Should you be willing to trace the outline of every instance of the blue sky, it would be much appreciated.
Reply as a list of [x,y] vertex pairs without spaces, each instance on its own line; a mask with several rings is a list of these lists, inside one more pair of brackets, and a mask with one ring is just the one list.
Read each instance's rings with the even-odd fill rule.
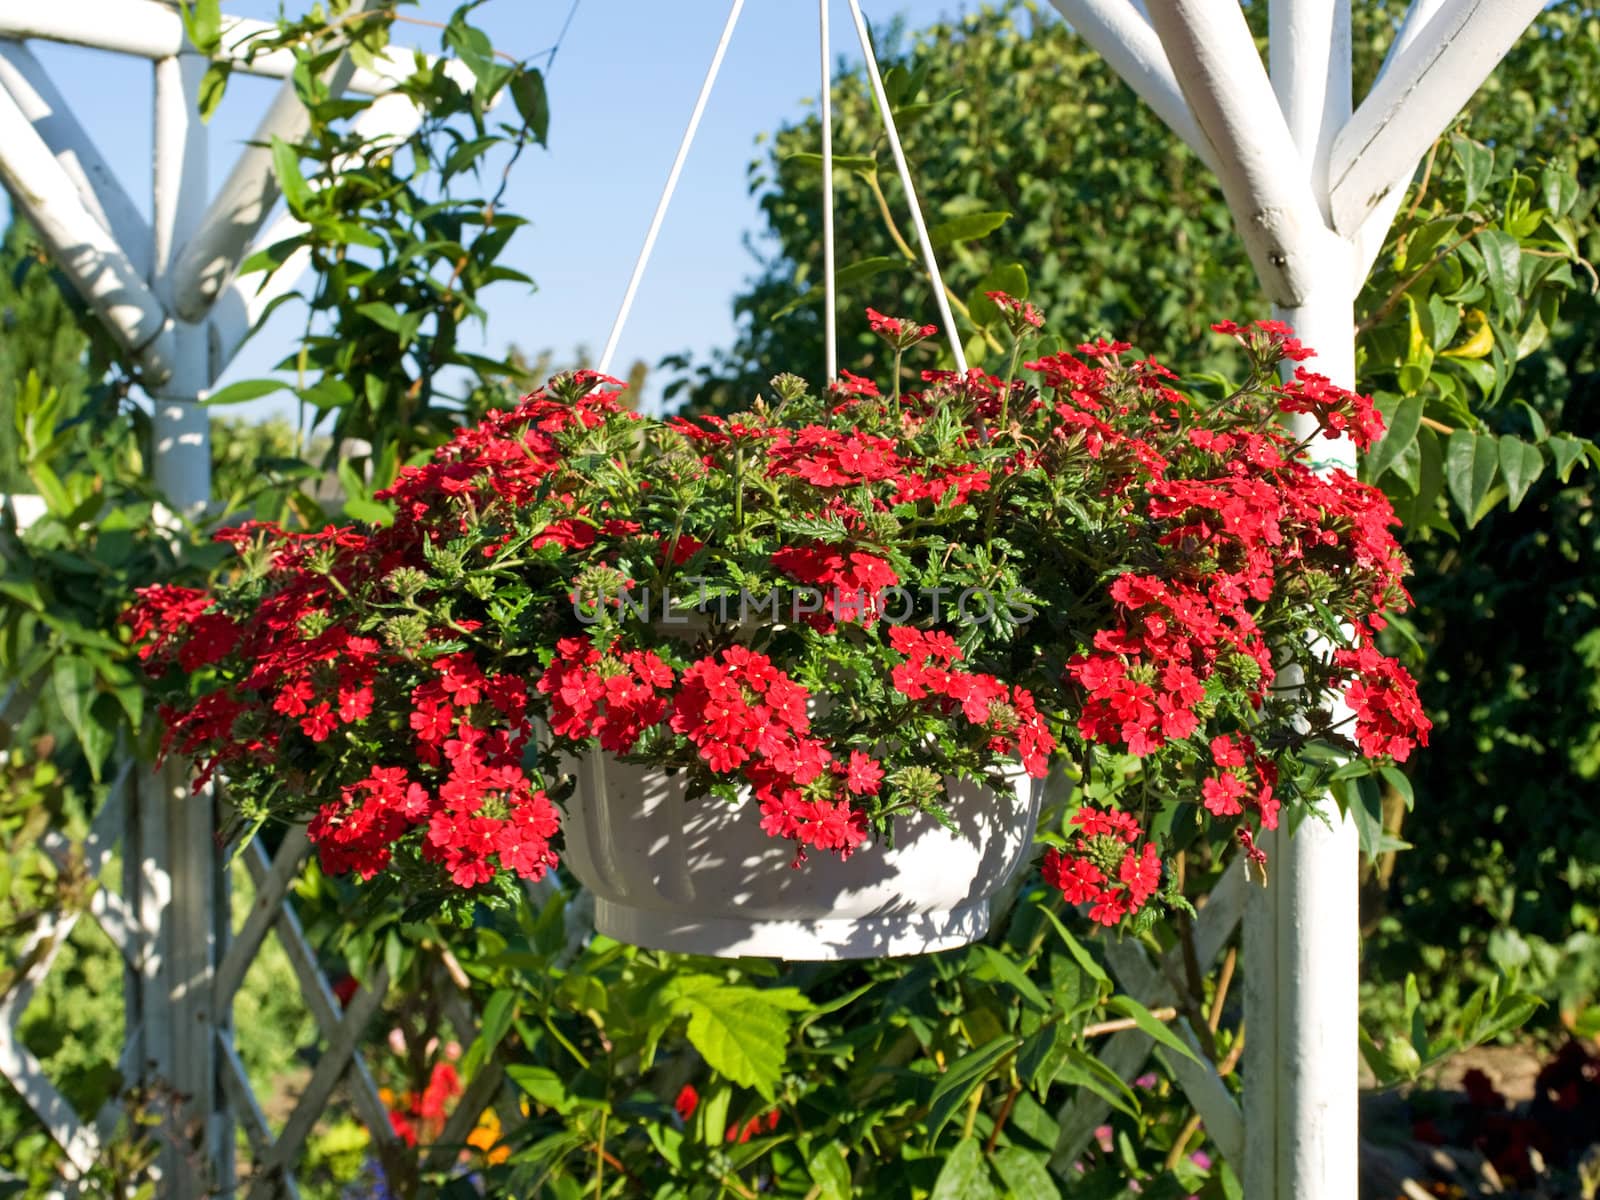
[[[513,172],[509,207],[533,221],[512,241],[507,260],[538,281],[535,294],[504,284],[493,296],[485,343],[496,351],[512,341],[531,353],[547,346],[564,356],[581,343],[599,353],[724,20],[727,0],[582,0],[548,80],[552,113],[549,150],[532,149]],[[757,134],[804,112],[818,92],[817,6],[812,0],[748,0],[616,358],[620,366],[686,349],[702,352],[732,339],[730,299],[755,269],[742,238],[757,226],[757,212],[745,181]],[[33,47],[129,190],[149,211],[151,66],[144,60],[63,46]],[[475,17],[499,48],[519,56],[533,56],[553,44],[571,0],[488,0]],[[213,182],[220,181],[278,84],[237,76],[208,128]],[[289,343],[300,319],[286,308],[248,344],[223,381],[262,375]],[[864,0],[862,7],[875,25],[902,14],[913,29],[974,7],[971,0]],[[835,52],[856,50],[847,6],[837,0],[832,19]],[[260,0],[223,0],[224,12],[269,19],[277,4]],[[394,40],[436,51],[438,31],[400,25]],[[402,10],[434,21],[449,16],[452,0],[427,0]],[[282,402],[268,399],[239,412],[282,411]],[[309,0],[286,0],[295,13]]]

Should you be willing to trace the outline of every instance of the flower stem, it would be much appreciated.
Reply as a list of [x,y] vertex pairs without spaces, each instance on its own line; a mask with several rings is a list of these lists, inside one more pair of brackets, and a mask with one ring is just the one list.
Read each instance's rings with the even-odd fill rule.
[[[874,173],[867,173],[862,176],[873,195],[882,217],[887,231],[897,248],[908,261],[915,264],[919,258],[905,239],[893,217],[884,194]],[[946,283],[943,289],[953,308],[983,336],[990,349],[999,353],[1003,348],[996,337],[973,321],[969,307]]]
[[1020,338],[1014,338],[1006,372],[1003,378],[1003,388],[999,419],[999,425],[1002,432],[1008,427],[1008,414],[1009,400],[1021,350],[1022,342]]
[[743,493],[742,469],[743,465],[743,446],[736,443],[734,455],[734,471],[733,476],[734,496],[735,534],[737,540],[742,544],[744,528]]

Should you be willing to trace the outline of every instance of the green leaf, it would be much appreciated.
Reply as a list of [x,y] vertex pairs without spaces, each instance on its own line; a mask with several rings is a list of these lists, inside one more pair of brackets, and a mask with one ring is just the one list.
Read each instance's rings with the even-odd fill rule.
[[988,271],[968,296],[968,307],[975,323],[982,327],[994,324],[1001,320],[1000,310],[988,297],[987,293],[993,291],[1003,292],[1015,299],[1021,300],[1027,298],[1029,285],[1026,270],[1019,262],[1000,264]]
[[198,90],[198,110],[203,122],[208,123],[224,96],[231,71],[231,63],[226,60],[211,62],[202,76]]
[[290,389],[292,385],[288,381],[269,379],[240,380],[208,394],[202,403],[212,406],[221,406],[248,402],[279,391]]
[[1470,209],[1486,187],[1492,173],[1494,156],[1492,150],[1486,146],[1463,136],[1452,136],[1451,145],[1462,167],[1465,185],[1464,207]]
[[767,1101],[773,1101],[782,1074],[789,1034],[789,1019],[783,1011],[759,1000],[761,993],[755,989],[730,987],[707,989],[682,998],[678,1007],[690,1015],[686,1036],[713,1069],[737,1085],[756,1088]]
[[850,1200],[853,1192],[847,1158],[843,1147],[837,1142],[830,1142],[808,1155],[809,1172],[816,1189],[817,1200]]
[[44,461],[30,461],[27,465],[27,471],[36,491],[43,497],[52,516],[67,518],[75,507],[56,472]]
[[391,507],[377,501],[360,497],[348,497],[344,502],[342,508],[345,516],[355,520],[386,527],[394,522],[394,513]]
[[1372,448],[1367,457],[1367,480],[1376,484],[1382,477],[1415,442],[1423,413],[1424,402],[1422,397],[1413,395],[1402,399],[1395,410],[1384,437]]
[[979,980],[996,980],[1008,984],[1025,1003],[1041,1012],[1049,1011],[1050,1005],[1038,988],[1014,962],[1002,952],[980,941],[969,949],[969,961],[978,960],[972,964],[971,976]]
[[1545,1003],[1540,997],[1526,993],[1518,993],[1503,999],[1497,1006],[1493,1014],[1474,1030],[1475,1041],[1481,1043],[1493,1040],[1502,1034],[1520,1028]]
[[519,115],[534,139],[541,146],[547,145],[550,115],[544,75],[537,68],[525,67],[512,77],[509,88],[513,102]]
[[86,659],[70,652],[57,653],[52,666],[52,683],[59,706],[85,754],[95,782],[101,779],[101,768],[109,748],[107,732],[97,726],[90,710],[95,698],[95,671]]
[[969,1098],[972,1092],[997,1064],[1021,1044],[1022,1038],[1008,1034],[995,1038],[951,1063],[934,1087],[926,1120],[930,1141],[936,1140],[943,1128]]
[[304,218],[312,197],[312,193],[300,169],[298,153],[294,147],[276,135],[272,135],[270,144],[274,170],[287,204],[294,215]]
[[387,331],[399,334],[403,328],[403,318],[394,306],[383,302],[366,302],[355,307],[357,311]]
[[1110,984],[1110,977],[1083,946],[1066,928],[1050,909],[1041,907],[1040,911],[1050,920],[1072,956],[1083,970],[1098,982],[1104,984]]
[[220,48],[220,31],[221,17],[219,0],[193,0],[193,4],[185,4],[181,11],[184,26],[190,42],[203,54],[209,56],[215,54]]
[[1490,229],[1478,233],[1476,241],[1483,258],[1490,288],[1497,312],[1495,316],[1502,320],[1511,313],[1518,296],[1520,280],[1521,248],[1516,238],[1500,230]]
[[471,1079],[495,1051],[511,1027],[514,1011],[516,994],[510,989],[502,988],[494,991],[485,1005],[479,1024],[479,1032],[462,1061],[462,1074]]
[[1112,996],[1108,1003],[1110,1009],[1132,1019],[1139,1029],[1161,1045],[1178,1053],[1199,1065],[1203,1062],[1188,1045],[1183,1041],[1164,1023],[1154,1017],[1146,1007],[1128,995]]
[[1414,792],[1410,779],[1398,768],[1392,765],[1381,767],[1379,773],[1392,789],[1403,798],[1408,811],[1413,811],[1415,802]]
[[491,78],[494,65],[494,50],[491,40],[485,32],[465,22],[463,18],[466,9],[457,9],[444,34],[445,43],[469,69],[480,86]]
[[840,289],[856,285],[886,271],[905,266],[905,260],[899,257],[887,256],[877,256],[858,261],[837,270],[835,278],[836,287]]
[[1553,165],[1544,168],[1541,172],[1541,187],[1546,208],[1558,218],[1568,213],[1579,197],[1581,185],[1570,169],[1562,165]]
[[1539,443],[1545,442],[1549,436],[1548,428],[1542,415],[1531,405],[1527,401],[1518,399],[1514,404],[1521,408],[1529,421],[1534,440]]
[[999,1193],[994,1184],[983,1155],[980,1142],[975,1138],[965,1138],[946,1157],[928,1200],[999,1200]]
[[574,1107],[576,1101],[567,1091],[566,1081],[559,1073],[549,1068],[518,1065],[508,1065],[505,1074],[515,1085],[537,1103],[564,1115]]
[[[874,157],[867,155],[834,154],[833,159],[834,170],[848,170],[860,172],[870,172],[876,169],[877,163]],[[782,156],[783,162],[814,169],[820,172],[822,164],[822,157],[820,153],[808,152],[798,152]]]
[[1479,506],[1492,485],[1498,470],[1498,446],[1493,438],[1458,429],[1450,435],[1445,456],[1445,475],[1448,488],[1459,509],[1465,514],[1469,529],[1479,520]]
[[[1335,785],[1357,829],[1358,839],[1362,853],[1371,859],[1379,856],[1383,830],[1381,806],[1381,796],[1375,787],[1370,787],[1370,780],[1338,780]],[[1365,781],[1369,786],[1361,787]]]
[[[860,260],[836,271],[835,280],[836,289],[842,290],[863,282],[887,271],[906,267],[905,259],[889,256],[877,256]],[[813,303],[821,303],[825,297],[825,289],[820,286],[813,286],[780,308],[771,316],[773,320]]]
[[986,210],[963,214],[933,226],[929,231],[930,240],[938,247],[980,239],[997,229],[1010,218],[1011,212],[998,210]]
[[1060,1192],[1040,1156],[1015,1145],[999,1148],[993,1158],[993,1165],[1009,1193],[1018,1200],[1058,1200]]
[[1559,480],[1565,484],[1574,464],[1583,458],[1585,449],[1584,441],[1563,435],[1549,437],[1546,443],[1550,450],[1554,459]]
[[1073,1048],[1071,1039],[1059,1020],[1053,1020],[1045,1024],[1026,1039],[1018,1054],[1017,1069],[1023,1080],[1042,1097],[1053,1082]]
[[1058,1075],[1058,1080],[1064,1084],[1086,1088],[1105,1101],[1110,1106],[1136,1120],[1141,1116],[1138,1097],[1118,1075],[1093,1055],[1073,1046]]
[[1499,438],[1499,465],[1508,490],[1508,505],[1513,512],[1518,508],[1529,488],[1542,472],[1545,460],[1538,447],[1512,435],[1504,435]]

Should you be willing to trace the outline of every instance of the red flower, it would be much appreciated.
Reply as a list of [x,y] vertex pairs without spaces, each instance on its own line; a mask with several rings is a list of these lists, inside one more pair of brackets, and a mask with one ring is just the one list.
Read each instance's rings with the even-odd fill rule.
[[418,705],[411,715],[409,725],[417,734],[419,741],[426,743],[443,743],[453,730],[455,714],[448,702],[434,703],[425,702]]
[[1141,909],[1160,888],[1161,862],[1155,846],[1146,841],[1140,850],[1133,849],[1144,833],[1137,820],[1127,813],[1084,806],[1071,819],[1077,831],[1073,845],[1066,850],[1048,849],[1043,864],[1043,880],[1061,890],[1069,904],[1090,904],[1090,919],[1112,926]]
[[852,750],[846,776],[846,786],[852,793],[866,795],[877,795],[884,774],[882,767],[873,759],[859,751]]
[[1042,870],[1046,882],[1060,889],[1068,903],[1076,905],[1088,902],[1096,898],[1102,889],[1105,878],[1099,868],[1089,861],[1064,855],[1058,849],[1052,848],[1046,852]]
[[686,1122],[692,1117],[699,1103],[699,1094],[692,1084],[685,1084],[678,1093],[673,1103],[673,1107],[680,1119]]
[[1028,329],[1043,328],[1044,316],[1036,306],[1013,297],[1002,291],[986,291],[985,296],[1000,309],[1012,331],[1013,335],[1017,335]]
[[899,350],[903,350],[937,333],[937,327],[933,325],[918,325],[903,318],[888,317],[868,307],[866,311],[870,328],[892,346]]

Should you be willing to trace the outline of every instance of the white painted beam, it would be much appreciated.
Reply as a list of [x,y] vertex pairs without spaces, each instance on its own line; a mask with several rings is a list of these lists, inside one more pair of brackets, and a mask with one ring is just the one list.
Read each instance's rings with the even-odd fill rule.
[[[1355,248],[1354,262],[1356,275],[1355,286],[1359,292],[1385,242],[1387,234],[1402,204],[1415,172],[1415,163],[1394,178],[1390,189],[1362,222],[1352,238]],[[1422,31],[1441,7],[1445,0],[1413,0],[1391,44],[1375,80],[1382,80],[1388,73],[1396,58],[1416,42]]]
[[1398,56],[1416,42],[1422,31],[1443,6],[1445,0],[1412,0],[1391,43],[1386,51],[1384,59],[1374,79],[1375,83],[1385,77]]
[[33,225],[59,268],[141,370],[147,383],[158,386],[171,376],[175,337],[169,315],[115,238],[85,206],[74,183],[9,91],[0,90],[0,178],[17,208]]
[[[257,272],[233,275],[212,306],[208,323],[210,358],[210,386],[214,386],[273,303],[296,289],[310,265],[310,251],[302,246],[294,250],[270,276]],[[299,235],[307,226],[285,212],[262,232],[246,255]]]
[[[276,137],[292,144],[305,140],[312,121],[292,82],[283,83],[246,146],[241,149],[227,177],[204,212],[173,267],[172,288],[174,311],[184,321],[202,321],[282,193],[273,169],[271,141]],[[356,68],[348,53],[342,54],[322,77],[331,95],[340,96],[347,90]],[[371,9],[377,0],[365,0],[358,8]]]
[[[1246,919],[1247,974],[1271,983],[1246,988],[1246,1144],[1241,1171],[1248,1196],[1354,1197],[1358,1182],[1358,982],[1360,955],[1357,850],[1353,826],[1325,795],[1319,802],[1329,822],[1308,819],[1291,835],[1270,838],[1271,885],[1251,898],[1254,911]],[[1271,80],[1298,157],[1283,169],[1299,170],[1311,191],[1326,202],[1332,149],[1352,110],[1350,0],[1270,0]],[[1351,243],[1325,231],[1308,249],[1310,287],[1294,305],[1279,300],[1276,315],[1291,325],[1304,343],[1318,351],[1310,366],[1346,388],[1355,384],[1353,300],[1356,288]],[[1352,443],[1317,440],[1310,457],[1354,468]],[[1303,419],[1294,428],[1301,438],[1316,434]]]
[[1299,304],[1316,284],[1315,246],[1328,235],[1311,187],[1239,5],[1231,0],[1169,0],[1151,7],[1150,16],[1192,112],[1215,153],[1219,182],[1264,290],[1276,304]]
[[[189,48],[182,22],[175,7],[155,0],[74,0],[70,3],[26,3],[18,0],[0,8],[0,39],[40,39],[139,56],[155,60],[174,56]],[[288,78],[295,68],[295,55],[287,49],[262,52],[251,58],[247,50],[252,41],[278,32],[275,23],[225,16],[222,23],[222,47],[238,72],[267,77]],[[378,95],[390,89],[394,78],[411,74],[412,55],[407,50],[391,49],[380,60],[382,70],[357,69],[350,80],[349,89],[363,94]]]
[[272,166],[271,138],[276,137],[292,143],[304,139],[310,120],[291,83],[284,82],[231,169],[173,267],[174,306],[179,317],[190,322],[203,319],[281,194]]
[[[192,763],[168,760],[154,776],[144,851],[161,846],[153,865],[164,870],[170,901],[159,909],[159,958],[142,1007],[147,1034],[157,1034],[150,1053],[153,1069],[185,1097],[185,1115],[195,1128],[198,1155],[164,1147],[160,1158],[161,1196],[189,1200],[232,1189],[234,1132],[231,1112],[219,1080],[217,1031],[229,1028],[230,1015],[216,1006],[213,982],[222,947],[231,929],[227,872],[221,868],[216,849],[217,797],[212,787],[194,788]],[[208,180],[208,137],[198,109],[199,88],[209,63],[191,47],[183,53],[156,61],[153,68],[153,286],[169,307],[173,301],[172,270],[184,236],[203,211]],[[209,414],[199,401],[210,379],[205,329],[182,321],[176,325],[173,374],[163,387],[147,388],[152,401],[153,480],[174,509],[193,519],[203,514],[212,499]]]
[[1201,130],[1183,94],[1161,41],[1148,21],[1145,5],[1139,0],[1051,0],[1073,29],[1099,54],[1169,128],[1215,172],[1218,168],[1215,153]]
[[102,227],[113,235],[137,271],[147,275],[151,259],[151,228],[37,59],[22,44],[0,40],[0,86],[8,91],[74,183],[81,201]]
[[1401,179],[1407,179],[1424,152],[1446,128],[1520,36],[1544,8],[1545,0],[1446,0],[1411,45],[1397,55],[1335,141],[1330,172],[1330,204],[1334,228],[1344,234],[1353,233]]
[[1269,0],[1269,79],[1314,196],[1325,202],[1331,148],[1338,133],[1349,118],[1352,106],[1350,0]]
[[173,56],[187,44],[184,28],[177,7],[153,0],[78,0],[74,3],[11,3],[0,8],[0,36],[15,39],[38,38],[99,49],[111,50],[154,59]]

